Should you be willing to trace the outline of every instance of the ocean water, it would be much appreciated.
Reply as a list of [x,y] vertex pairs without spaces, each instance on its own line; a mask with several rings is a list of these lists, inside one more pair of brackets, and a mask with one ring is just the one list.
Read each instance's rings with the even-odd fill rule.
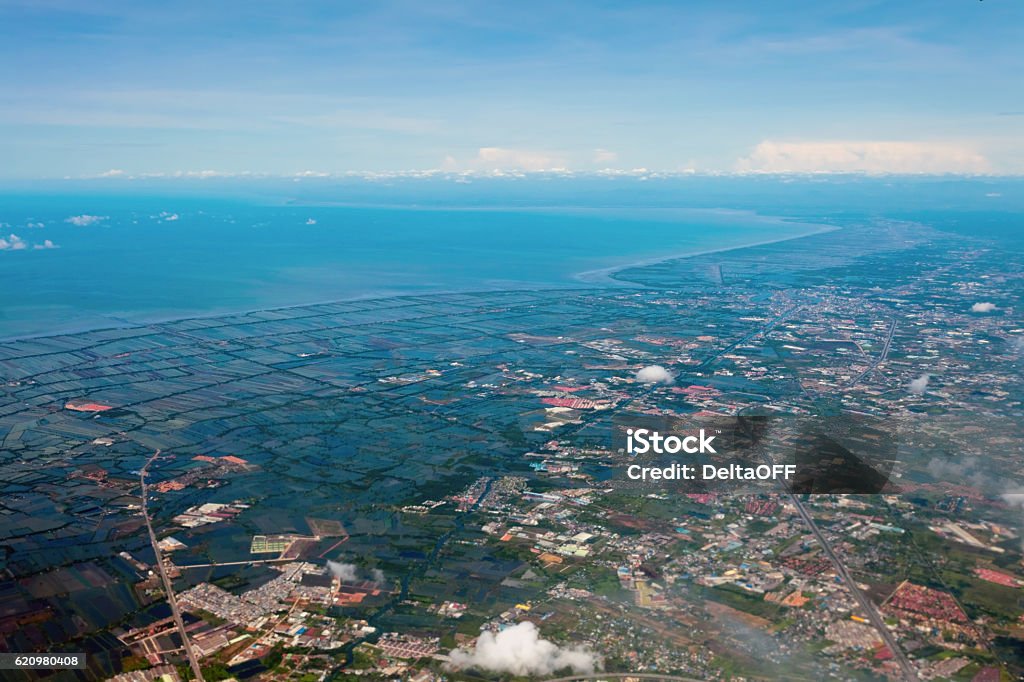
[[[428,292],[616,285],[606,275],[617,267],[679,255],[798,237],[826,229],[822,225],[763,216],[747,211],[624,208],[388,207],[270,204],[235,198],[38,195],[0,197],[0,236],[8,245],[0,251],[0,338],[41,335],[159,320],[355,298]],[[48,239],[56,248],[42,248]]]

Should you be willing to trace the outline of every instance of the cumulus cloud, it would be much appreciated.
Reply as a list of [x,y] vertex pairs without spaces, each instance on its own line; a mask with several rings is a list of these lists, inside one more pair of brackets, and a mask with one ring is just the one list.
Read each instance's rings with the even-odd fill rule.
[[45,223],[41,222],[30,222],[26,223],[25,227],[32,229],[37,229],[45,227]]
[[192,171],[179,171],[174,174],[177,176],[182,177],[207,178],[224,176],[224,174],[218,171],[207,169],[206,170]]
[[310,218],[306,220],[305,224],[308,225],[315,225],[317,224],[317,220],[312,218]]
[[736,164],[736,171],[747,172],[784,173],[788,172],[807,173],[849,172],[877,174],[985,173],[991,169],[986,158],[969,147],[953,143],[892,141],[777,142],[767,140],[757,145],[749,156],[739,159]]
[[372,569],[371,573],[369,578],[360,577],[360,569],[354,564],[332,561],[328,560],[327,566],[332,575],[343,582],[358,582],[364,580],[368,580],[380,584],[385,581],[385,574],[379,569]]
[[600,667],[600,662],[596,654],[584,648],[578,647],[566,648],[541,638],[535,625],[527,621],[505,629],[497,633],[485,632],[479,636],[473,649],[456,649],[450,655],[450,667],[461,669],[473,668],[519,676],[532,675],[547,675],[568,668],[579,674],[590,674]]
[[988,313],[996,310],[997,306],[993,303],[989,302],[977,302],[972,305],[971,311],[977,313]]
[[103,178],[107,178],[122,177],[126,175],[125,171],[121,169],[111,169],[104,172],[100,173],[98,177]]
[[646,384],[655,384],[659,383],[666,384],[671,384],[674,380],[673,376],[665,367],[658,365],[652,365],[643,368],[637,372],[635,376],[637,381]]
[[1024,509],[1024,490],[1019,491],[1007,492],[1000,495],[1001,499],[1012,507],[1016,507]]
[[15,234],[11,233],[6,238],[0,237],[0,251],[17,251],[29,249],[30,247],[35,250],[60,248],[55,243],[48,239],[44,240],[41,244],[31,244]]
[[943,459],[937,457],[930,460],[927,466],[927,470],[936,480],[959,484],[968,483],[980,489],[991,490],[1000,488],[1002,481],[993,475],[988,466],[986,461],[981,458],[973,456],[968,457]]
[[106,216],[100,216],[96,215],[82,214],[83,215],[72,216],[65,219],[65,222],[80,227],[89,226],[103,221],[109,218]]
[[358,571],[357,567],[353,564],[331,561],[327,561],[327,567],[335,577],[345,582],[353,582],[357,580],[357,575]]
[[446,157],[442,165],[444,170],[505,171],[537,171],[562,169],[565,165],[565,160],[557,155],[548,152],[497,147],[481,147],[474,158],[461,161],[451,156]]
[[23,250],[28,247],[27,243],[17,235],[12,233],[5,239],[0,236],[0,251],[9,250]]
[[[1024,510],[1024,490],[1018,486],[1012,486],[1006,488],[1004,493],[1000,494],[1000,498],[1010,507],[1016,509]],[[1021,541],[1021,548],[1024,552],[1024,538]]]
[[908,386],[908,390],[915,395],[922,395],[924,394],[929,383],[930,378],[930,374],[922,374],[921,376],[911,381]]

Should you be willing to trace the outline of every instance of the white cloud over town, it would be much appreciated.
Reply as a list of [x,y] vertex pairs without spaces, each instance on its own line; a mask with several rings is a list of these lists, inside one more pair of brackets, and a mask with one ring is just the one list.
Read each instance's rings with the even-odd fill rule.
[[674,382],[674,377],[665,367],[658,365],[652,365],[643,368],[636,373],[636,378],[640,383],[649,384],[670,384]]
[[913,395],[924,395],[930,380],[930,374],[922,374],[921,376],[909,382],[908,389]]
[[483,632],[472,649],[455,649],[449,658],[451,667],[459,669],[477,669],[520,676],[533,675],[550,675],[558,670],[570,669],[577,674],[591,674],[600,667],[600,662],[595,652],[579,647],[563,647],[541,637],[538,629],[532,622],[525,621],[495,633]]

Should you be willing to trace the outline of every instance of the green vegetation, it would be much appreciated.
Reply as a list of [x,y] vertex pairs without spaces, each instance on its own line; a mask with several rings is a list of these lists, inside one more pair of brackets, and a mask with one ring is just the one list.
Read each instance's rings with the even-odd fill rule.
[[214,662],[201,667],[203,678],[209,682],[219,682],[233,677],[224,664],[219,662]]
[[136,656],[132,655],[121,659],[122,672],[130,672],[148,669],[151,667],[148,661],[143,656]]

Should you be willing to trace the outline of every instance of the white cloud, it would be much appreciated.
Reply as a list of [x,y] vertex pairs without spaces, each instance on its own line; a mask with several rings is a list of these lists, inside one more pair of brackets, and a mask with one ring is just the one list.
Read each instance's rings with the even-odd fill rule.
[[1015,491],[1013,492],[1008,492],[1001,494],[1001,498],[1008,504],[1013,507],[1019,507],[1024,509],[1024,491]]
[[85,214],[69,217],[64,221],[76,226],[82,227],[92,225],[108,219],[108,216],[101,216]]
[[908,390],[915,395],[922,395],[924,394],[929,383],[930,378],[930,374],[922,374],[921,376],[911,381],[908,386]]
[[98,177],[103,178],[107,178],[122,177],[126,176],[126,171],[119,169],[111,169],[106,171],[99,174]]
[[44,240],[41,244],[30,244],[16,234],[11,233],[6,238],[0,237],[0,251],[17,251],[29,249],[30,247],[35,250],[60,248],[49,239]]
[[177,171],[174,173],[174,177],[195,178],[203,179],[219,177],[233,177],[237,175],[251,175],[245,172],[236,174],[207,169],[205,170],[199,170]]
[[459,170],[520,171],[532,171],[555,170],[564,168],[565,162],[564,158],[548,152],[505,148],[499,147],[483,147],[478,150],[476,157],[466,160],[460,161],[451,156],[446,157],[442,165],[443,170],[455,171]]
[[972,305],[971,311],[977,313],[988,313],[996,310],[997,306],[993,303],[989,302],[977,302]]
[[27,243],[17,235],[12,233],[5,239],[0,236],[0,251],[7,250],[23,250],[28,247]]
[[594,150],[594,154],[592,160],[594,164],[607,164],[615,162],[618,158],[618,154],[615,152],[599,148]]
[[757,145],[749,156],[736,161],[736,170],[742,172],[786,173],[815,173],[848,172],[875,174],[891,174],[986,173],[991,169],[986,158],[969,147],[955,143],[894,141],[777,142],[766,140]]
[[45,227],[45,223],[41,222],[30,222],[26,223],[25,227],[32,229],[37,229]]
[[308,218],[305,223],[307,225],[315,225],[317,224],[317,220],[313,218]]
[[662,366],[658,365],[651,365],[643,368],[636,373],[636,380],[645,384],[655,384],[657,383],[670,384],[674,381],[673,375],[666,369]]
[[357,579],[358,568],[353,564],[344,563],[332,561],[327,561],[327,567],[335,577],[344,582],[355,582]]
[[556,671],[568,668],[579,674],[590,674],[600,667],[597,655],[584,648],[573,648],[561,647],[551,641],[540,638],[539,632],[533,623],[526,621],[504,629],[496,634],[486,631],[479,636],[472,650],[456,649],[450,653],[450,666],[459,669],[469,669],[474,668],[519,676],[534,675],[550,675]]
[[363,580],[369,580],[375,583],[382,584],[385,580],[385,574],[379,569],[372,569],[369,578],[360,578],[360,572],[358,567],[353,564],[331,561],[327,561],[327,567],[334,576],[343,582],[357,582]]

